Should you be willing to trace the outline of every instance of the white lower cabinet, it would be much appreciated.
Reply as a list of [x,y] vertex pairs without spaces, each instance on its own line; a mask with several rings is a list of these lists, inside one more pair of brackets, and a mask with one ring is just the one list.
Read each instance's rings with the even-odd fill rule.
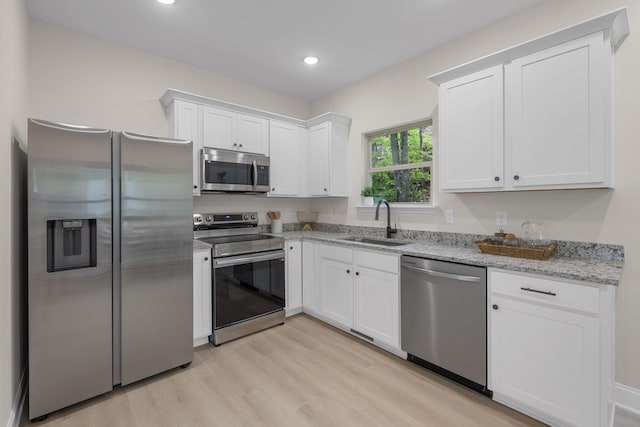
[[494,400],[553,425],[589,427],[607,425],[607,407],[612,378],[613,346],[609,331],[612,323],[614,290],[609,286],[569,283],[548,278],[490,270],[489,279],[489,387],[494,393]]
[[399,349],[399,256],[324,244],[314,244],[315,260],[314,266],[315,278],[314,286],[309,286],[314,294],[313,298],[306,298],[307,286],[305,282],[305,305],[322,318],[332,323],[370,338],[375,343],[388,348]]
[[317,245],[317,275],[320,305],[320,314],[344,327],[351,328],[353,324],[353,251],[348,248],[325,245]]
[[193,256],[193,317],[194,321],[193,325],[194,347],[208,343],[208,338],[212,333],[212,291],[211,268],[211,249],[195,249]]
[[311,314],[318,309],[316,304],[318,291],[315,288],[316,284],[315,275],[315,245],[311,242],[305,240],[302,244],[302,302],[303,310],[308,313]]
[[[398,256],[383,255],[360,251],[356,251],[356,276],[354,284],[354,296],[355,308],[353,329],[370,337],[376,341],[385,343],[393,347],[399,348],[399,289]],[[388,263],[395,265],[395,271],[382,271],[378,269],[384,267],[385,263],[378,263],[383,256]]]
[[286,287],[285,310],[287,316],[301,312],[302,308],[302,241],[286,241]]

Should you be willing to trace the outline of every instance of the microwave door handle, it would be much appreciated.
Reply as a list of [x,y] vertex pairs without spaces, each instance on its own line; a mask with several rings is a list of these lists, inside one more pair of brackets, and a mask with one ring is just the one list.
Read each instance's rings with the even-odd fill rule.
[[258,172],[257,163],[254,159],[252,162],[252,166],[253,178],[252,178],[254,190],[257,187],[258,183]]

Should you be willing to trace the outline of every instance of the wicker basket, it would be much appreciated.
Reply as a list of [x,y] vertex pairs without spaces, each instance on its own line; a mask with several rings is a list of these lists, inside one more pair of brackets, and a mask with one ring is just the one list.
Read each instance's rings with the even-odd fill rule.
[[545,260],[549,258],[556,248],[556,244],[534,247],[521,247],[498,244],[490,239],[486,239],[477,241],[476,242],[482,253],[530,259],[539,260]]

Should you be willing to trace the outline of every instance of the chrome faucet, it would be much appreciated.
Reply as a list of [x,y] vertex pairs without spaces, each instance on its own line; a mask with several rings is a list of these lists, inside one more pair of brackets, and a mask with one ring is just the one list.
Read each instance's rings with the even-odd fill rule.
[[376,220],[380,219],[379,218],[379,210],[380,206],[383,202],[386,204],[387,210],[387,219],[386,236],[387,238],[391,238],[392,234],[397,233],[397,229],[395,228],[391,228],[390,221],[390,206],[388,202],[384,199],[381,199],[378,203],[376,208],[375,219]]

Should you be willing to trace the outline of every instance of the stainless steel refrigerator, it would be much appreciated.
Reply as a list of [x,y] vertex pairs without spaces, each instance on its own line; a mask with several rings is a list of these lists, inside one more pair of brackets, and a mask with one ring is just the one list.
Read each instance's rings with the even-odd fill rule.
[[30,118],[28,126],[28,239],[29,419],[36,419],[62,408],[109,391],[117,384],[126,385],[175,367],[188,365],[192,359],[192,142],[55,123]]

